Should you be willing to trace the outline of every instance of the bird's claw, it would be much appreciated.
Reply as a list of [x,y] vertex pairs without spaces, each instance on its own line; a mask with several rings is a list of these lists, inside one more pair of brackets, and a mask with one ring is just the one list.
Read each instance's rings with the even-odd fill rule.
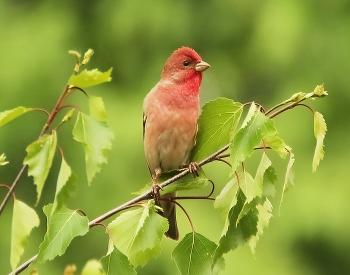
[[192,162],[188,164],[188,168],[190,173],[195,177],[198,177],[199,176],[199,172],[198,172],[200,168],[197,162]]
[[161,186],[159,184],[155,183],[153,183],[152,186],[152,192],[151,196],[155,199],[156,202],[159,202],[160,194],[159,190],[163,190]]

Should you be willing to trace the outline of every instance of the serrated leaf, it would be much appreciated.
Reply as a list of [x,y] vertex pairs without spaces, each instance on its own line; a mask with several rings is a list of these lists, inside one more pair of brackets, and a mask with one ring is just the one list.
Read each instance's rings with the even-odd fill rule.
[[12,120],[25,113],[34,109],[32,108],[27,108],[20,106],[11,110],[4,111],[0,113],[0,127]]
[[269,221],[272,216],[271,211],[272,213],[272,206],[269,200],[266,197],[264,204],[259,204],[256,206],[259,214],[258,213],[257,233],[249,239],[249,243],[250,249],[252,254],[255,254],[255,250],[257,242],[259,238],[263,233],[263,229],[267,227],[269,223]]
[[73,138],[82,144],[84,148],[85,154],[86,170],[87,174],[88,182],[90,184],[95,175],[100,171],[102,163],[107,163],[107,150],[110,150],[112,145],[111,142],[113,140],[114,136],[113,132],[111,131],[106,122],[97,120],[83,113],[79,112],[77,118],[73,131]]
[[264,173],[263,180],[263,194],[261,194],[265,197],[270,196],[270,197],[274,197],[276,193],[276,189],[274,185],[275,181],[277,180],[277,176],[275,170],[271,165],[270,167],[268,167]]
[[[194,178],[192,174],[189,174],[181,178],[175,182],[163,188],[162,192],[161,193],[163,194],[172,192],[185,190],[198,189],[203,187],[207,185],[209,181],[206,176],[203,170],[202,169],[197,172],[199,172],[199,176],[195,178]],[[176,171],[168,173],[163,173],[161,177],[160,178],[159,182],[162,182],[174,176],[179,173],[179,171]]]
[[115,247],[113,246],[110,250],[108,254],[101,259],[100,261],[103,267],[103,269],[106,275],[136,275],[136,272],[134,268],[130,263],[127,257],[122,253]]
[[102,83],[111,81],[111,77],[110,76],[112,71],[111,67],[109,70],[103,73],[95,69],[89,71],[85,69],[84,71],[77,75],[72,75],[67,84],[75,87],[84,88],[97,85]]
[[36,141],[29,145],[26,149],[27,155],[23,163],[29,166],[28,173],[29,176],[33,176],[34,180],[34,183],[37,187],[37,203],[39,201],[43,187],[50,170],[55,152],[57,142],[57,138],[56,131],[52,131],[51,135],[46,134],[42,136]]
[[261,142],[261,140],[267,137],[276,135],[276,131],[273,120],[269,119],[263,114],[260,112],[259,108],[255,108],[254,113],[250,120],[246,122],[245,126],[239,130],[233,138],[233,142],[230,147],[232,171],[232,175],[235,172],[239,164],[245,160],[246,158],[251,156],[254,151],[254,148],[258,146]]
[[214,273],[212,270],[212,258],[217,247],[215,243],[200,234],[195,232],[192,232],[187,234],[175,248],[172,253],[172,257],[174,260],[179,270],[182,275],[188,275],[195,274],[206,275],[217,274],[221,268],[222,271],[225,265],[223,257],[221,260],[216,266],[218,267],[214,269]]
[[68,122],[71,118],[73,116],[75,109],[74,107],[73,109],[72,109],[66,113],[66,114],[62,120],[62,122]]
[[[247,202],[249,202],[256,196],[262,197],[264,184],[264,176],[266,171],[272,164],[270,160],[267,156],[265,152],[263,152],[262,157],[255,176],[253,185],[250,186],[246,186],[246,188],[249,188],[250,192],[245,192],[245,194],[247,198]],[[244,190],[243,185],[242,188],[243,192]]]
[[168,223],[167,219],[157,214],[155,207],[154,200],[149,200],[147,204],[143,207],[123,213],[108,225],[110,236],[115,246],[130,259],[131,264],[135,267],[139,265],[144,266],[150,258],[154,257],[155,258],[159,256],[161,251],[160,242],[164,234],[168,229]]
[[27,239],[32,229],[39,226],[39,218],[34,210],[24,203],[14,198],[13,217],[12,221],[11,238],[11,250],[10,261],[12,270],[15,270],[20,260],[21,255],[23,254],[24,250],[27,245]]
[[102,266],[100,262],[94,259],[93,260],[89,260],[85,265],[82,271],[81,275],[104,275],[104,273],[102,270]]
[[99,121],[102,121],[107,122],[107,117],[106,112],[103,101],[101,97],[89,96],[89,108],[91,117]]
[[294,171],[293,167],[295,160],[294,155],[291,150],[291,148],[288,148],[290,156],[290,158],[287,167],[283,189],[280,204],[280,209],[281,207],[281,206],[285,192],[287,192],[291,186],[294,186]]
[[37,257],[35,261],[37,263],[43,263],[54,258],[63,254],[74,237],[81,236],[86,234],[89,230],[88,221],[87,217],[80,215],[77,210],[71,210],[65,207],[62,207],[55,212],[50,216],[52,212],[52,203],[44,208],[44,212],[47,217],[48,221],[48,227],[44,239],[39,248],[39,252]]
[[0,166],[1,166],[5,165],[9,163],[10,162],[6,161],[6,157],[4,153],[1,155],[0,156]]
[[240,189],[244,194],[246,199],[245,203],[249,203],[250,202],[257,196],[261,196],[261,187],[255,184],[255,181],[253,177],[245,170],[240,175]]
[[76,190],[76,177],[66,162],[64,158],[62,158],[62,161],[60,171],[58,177],[55,196],[51,214],[62,207],[66,206],[67,203],[69,199]]
[[244,105],[225,98],[219,98],[205,104],[202,109],[202,112],[198,120],[198,131],[196,139],[196,145],[192,150],[190,159],[193,161],[198,161],[202,160],[228,144],[230,140],[230,135],[235,129],[239,121],[242,111]]
[[258,112],[258,108],[256,104],[254,103],[256,102],[252,102],[252,104],[251,104],[247,114],[240,128],[240,129],[245,128],[248,122],[255,116],[256,116],[257,112]]
[[[214,265],[222,258],[223,254],[236,249],[240,245],[242,245],[248,241],[252,236],[256,235],[257,231],[258,215],[258,211],[256,208],[249,210],[247,214],[246,214],[239,219],[241,212],[246,202],[246,198],[242,191],[239,188],[239,192],[237,194],[237,203],[231,209],[228,216],[228,228],[225,234],[220,238],[219,245],[216,250],[214,255],[213,262]],[[238,218],[239,222],[237,224]]]
[[[220,194],[215,198],[214,205],[215,209],[217,209],[221,215],[222,219],[226,219],[227,215],[228,215],[229,211],[237,202],[236,194],[237,194],[239,187],[237,183],[237,178],[235,175],[232,180],[230,180],[222,190]],[[239,179],[242,175],[242,172],[238,175]]]
[[323,158],[324,157],[324,153],[323,146],[324,148],[323,142],[326,134],[327,128],[326,122],[325,121],[321,113],[320,113],[316,111],[314,113],[314,134],[317,141],[314,156],[313,158],[312,171],[315,172],[320,162]]
[[285,158],[287,156],[288,152],[286,149],[288,147],[285,142],[281,139],[277,130],[275,127],[273,119],[270,119],[271,122],[272,120],[271,127],[271,132],[265,135],[264,140],[265,146],[270,147],[278,153],[281,158]]

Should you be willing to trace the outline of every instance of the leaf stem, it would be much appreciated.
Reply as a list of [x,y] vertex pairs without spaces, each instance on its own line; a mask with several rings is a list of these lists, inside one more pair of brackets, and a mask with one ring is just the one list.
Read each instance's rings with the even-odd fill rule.
[[43,109],[39,108],[34,108],[34,110],[43,112],[47,114],[49,117],[50,115],[51,114],[47,111]]
[[195,231],[191,220],[187,212],[182,205],[178,203],[178,202],[174,200],[169,200],[174,203],[182,209],[182,210],[186,215],[190,223],[192,230],[193,233]]

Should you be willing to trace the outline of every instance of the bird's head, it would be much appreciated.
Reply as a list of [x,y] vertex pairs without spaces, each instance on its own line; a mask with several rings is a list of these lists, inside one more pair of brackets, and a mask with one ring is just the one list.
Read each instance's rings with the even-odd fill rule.
[[203,61],[196,51],[190,48],[186,47],[182,47],[173,52],[173,53],[168,59],[164,67],[162,78],[168,80],[178,83],[183,83],[187,81],[191,81],[191,79],[198,78],[201,80],[201,76],[202,72],[209,68],[209,64]]

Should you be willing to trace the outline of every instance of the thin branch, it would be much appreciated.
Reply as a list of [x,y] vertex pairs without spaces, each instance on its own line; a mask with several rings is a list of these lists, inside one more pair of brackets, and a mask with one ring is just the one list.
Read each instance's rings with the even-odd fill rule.
[[[152,189],[123,204],[112,210],[89,222],[89,229],[99,224],[110,217],[121,211],[131,207],[141,201],[150,199],[152,195]],[[211,162],[220,154],[227,150],[231,144],[227,144],[227,145],[223,147],[213,154],[200,162],[198,164],[199,167]],[[185,169],[185,170],[160,184],[160,187],[164,188],[166,186],[172,183],[190,173],[189,169]],[[38,255],[36,255],[30,259],[20,266],[14,271],[16,273],[10,273],[10,275],[18,274],[26,269],[30,264],[30,263],[34,261]],[[175,201],[172,201],[177,205],[184,210],[182,206]],[[193,227],[191,220],[190,222],[193,230]],[[207,198],[210,199],[212,198]]]
[[[43,127],[39,137],[43,136],[50,126],[53,120],[57,114],[61,105],[64,101],[65,97],[69,90],[69,86],[66,86],[55,105],[44,126]],[[19,179],[23,173],[27,165],[23,165],[22,169],[21,169],[8,192],[5,197],[1,204],[0,209],[0,216],[3,211],[9,199],[11,194],[14,190]],[[41,109],[40,109],[36,109],[38,110],[45,111]]]
[[232,169],[232,165],[228,162],[219,157],[218,156],[215,160],[223,162],[230,166]]
[[23,173],[27,165],[23,165],[22,169],[21,169],[13,183],[5,197],[0,207],[0,216],[3,211],[11,195],[11,194],[14,190],[19,179]]

